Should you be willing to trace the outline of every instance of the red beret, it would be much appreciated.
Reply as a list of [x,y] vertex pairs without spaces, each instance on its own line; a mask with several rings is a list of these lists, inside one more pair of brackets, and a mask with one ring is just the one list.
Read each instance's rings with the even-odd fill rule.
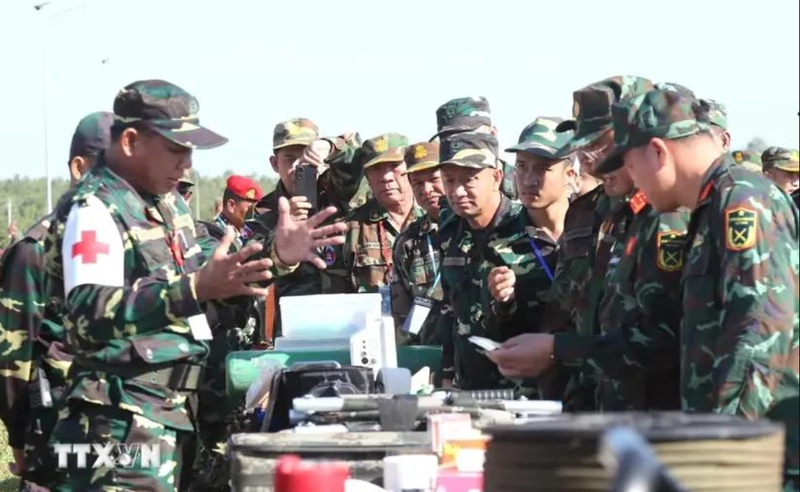
[[226,189],[232,193],[242,199],[255,202],[260,200],[263,196],[262,188],[253,180],[244,176],[236,175],[231,175],[227,180]]

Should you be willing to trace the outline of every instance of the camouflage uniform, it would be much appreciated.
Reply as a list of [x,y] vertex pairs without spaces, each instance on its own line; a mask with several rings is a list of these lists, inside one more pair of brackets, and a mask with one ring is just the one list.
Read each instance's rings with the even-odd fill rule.
[[[363,164],[353,159],[361,145],[360,136],[356,132],[326,139],[334,149],[325,162],[331,166],[318,177],[317,209],[335,206],[339,211],[329,222],[343,220],[354,205],[364,205],[366,194],[364,190],[366,184],[362,182]],[[275,284],[277,307],[282,297],[291,296],[342,293],[351,293],[352,289],[343,260],[342,246],[326,247],[322,254],[327,266],[326,270],[320,270],[309,264],[303,264],[292,274],[277,280]],[[275,150],[292,145],[309,145],[318,139],[317,126],[308,119],[295,119],[276,125],[272,144]],[[255,208],[262,213],[247,224],[254,232],[253,240],[263,241],[277,225],[279,197],[291,198],[280,181],[275,190],[258,203]],[[281,335],[279,309],[276,309],[275,338]]]
[[[545,333],[562,330],[569,322],[569,312],[563,309],[557,299],[552,298],[551,290],[559,252],[559,244],[542,228],[535,225],[529,213],[524,212],[519,214],[520,229],[527,232],[511,244],[511,250],[518,255],[518,260],[511,267],[515,274],[516,280],[514,300],[508,303],[500,303],[493,299],[491,304],[493,314],[507,333]],[[555,164],[563,160],[556,157],[556,153],[572,136],[572,132],[555,133],[555,129],[563,120],[559,118],[539,117],[522,130],[517,144],[505,152],[518,153],[523,152],[543,158]],[[563,391],[566,380],[553,372],[539,377],[537,383],[541,395],[548,399],[561,399]]]
[[[437,238],[438,222],[427,213],[414,222],[396,238],[393,254],[393,272],[391,286],[392,310],[397,328],[403,326],[417,298],[423,298],[434,302],[429,314],[417,335],[407,335],[410,342],[418,342],[424,345],[442,345],[442,335],[439,331],[443,296],[440,273],[440,257]],[[405,154],[405,160],[408,166],[408,174],[423,171],[437,167],[439,163],[439,143],[418,143],[409,147]]]
[[[604,187],[600,186],[591,192],[575,200],[571,205],[566,217],[559,258],[552,295],[561,300],[563,308],[572,312],[574,336],[565,335],[556,337],[554,358],[559,371],[575,374],[563,399],[568,410],[584,411],[596,409],[595,392],[596,381],[592,374],[584,374],[580,359],[575,357],[574,342],[582,336],[589,337],[598,334],[597,315],[614,235],[607,235],[615,222],[610,219],[616,203],[604,192]],[[601,81],[575,92],[573,112],[575,120],[566,121],[557,127],[558,132],[574,130],[576,135],[558,152],[558,157],[565,157],[593,143],[611,129],[611,106],[615,101],[628,98],[652,88],[652,82],[644,78],[621,76]],[[604,242],[602,236],[608,236]]]
[[[783,422],[787,429],[787,490],[797,490],[798,473],[800,373],[798,346],[798,211],[787,196],[765,177],[728,164],[721,157],[712,164],[704,177],[699,198],[691,216],[682,281],[683,319],[681,330],[681,397],[684,411],[728,413],[751,419],[769,418]],[[614,107],[617,154],[647,143],[651,138],[676,139],[708,131],[707,113],[697,101],[665,91],[653,91]]]
[[[87,443],[106,444],[159,444],[161,467],[145,467],[136,458],[130,467],[123,466],[79,469],[71,459],[66,471],[60,470],[59,490],[103,490],[115,488],[139,490],[173,490],[177,487],[182,441],[194,428],[191,410],[202,362],[208,353],[208,343],[191,336],[190,325],[205,322],[204,310],[198,302],[191,277],[207,259],[196,241],[194,222],[184,201],[174,192],[163,196],[141,195],[107,166],[102,155],[94,170],[59,204],[45,240],[45,269],[55,282],[64,281],[64,296],[69,299],[64,324],[68,348],[75,357],[70,371],[71,385],[65,394],[66,404],[51,437],[51,444]],[[120,129],[132,124],[142,126],[184,147],[209,148],[223,144],[227,140],[198,125],[198,101],[184,90],[161,80],[135,82],[119,92],[114,104],[115,126]]]
[[[343,248],[344,254],[344,264],[351,280],[354,292],[377,292],[381,287],[390,286],[393,267],[393,248],[397,237],[412,223],[422,216],[425,212],[414,204],[404,224],[396,224],[391,221],[388,213],[374,198],[364,205],[352,211],[346,218],[349,228]],[[388,133],[366,141],[363,146],[356,152],[354,158],[364,170],[376,164],[386,162],[403,162],[405,150],[408,144],[406,137],[395,133]]]
[[[584,359],[584,373],[594,373],[599,382],[597,398],[600,411],[676,410],[680,408],[679,387],[679,362],[680,282],[689,216],[687,211],[660,214],[651,206],[643,192],[635,191],[623,205],[625,219],[618,224],[628,232],[614,241],[599,312],[600,335],[583,339],[581,345],[576,345],[576,354]],[[618,170],[622,163],[617,159],[611,159],[598,165],[598,174],[606,174]]]
[[[796,174],[800,173],[800,156],[798,150],[772,146],[762,153],[763,170],[765,173],[773,169],[778,169],[787,173],[791,173]],[[792,193],[796,196],[797,189]]]
[[[466,219],[454,215],[441,223],[439,234],[442,263],[442,287],[452,309],[454,322],[451,329],[451,336],[445,338],[443,368],[455,367],[455,384],[462,389],[493,389],[513,386],[512,382],[505,379],[499,372],[497,366],[468,341],[470,336],[480,336],[503,341],[517,334],[508,325],[516,329],[517,324],[501,324],[499,319],[492,315],[492,298],[488,288],[488,275],[494,267],[505,266],[523,272],[536,268],[536,263],[527,252],[520,254],[512,248],[514,244],[528,245],[528,236],[520,217],[523,208],[502,195],[501,202],[491,223],[483,230],[474,230]],[[462,133],[449,137],[441,143],[440,160],[443,165],[452,165],[476,169],[497,168],[498,141],[490,134]]]
[[735,164],[753,172],[759,173],[763,173],[763,165],[761,155],[756,152],[745,150],[737,150],[732,153],[732,157]]
[[[62,322],[63,308],[60,282],[54,282],[45,272],[44,239],[52,219],[48,216],[38,222],[4,253],[0,270],[0,381],[0,416],[8,432],[9,446],[25,450],[25,468],[22,472],[22,481],[28,490],[36,490],[36,486],[48,487],[55,477],[55,464],[48,441],[58,416],[57,406],[68,383],[67,376],[72,359],[65,346]],[[86,116],[79,123],[73,136],[70,157],[92,158],[107,147],[110,138],[109,131],[113,118],[112,113],[98,112]],[[49,395],[43,394],[45,380],[49,386]]]

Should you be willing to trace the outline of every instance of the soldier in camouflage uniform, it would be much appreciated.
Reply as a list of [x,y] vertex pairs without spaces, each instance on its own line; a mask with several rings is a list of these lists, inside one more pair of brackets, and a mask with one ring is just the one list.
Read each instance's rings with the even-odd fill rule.
[[519,261],[519,255],[510,250],[510,244],[527,235],[519,219],[522,207],[508,199],[501,191],[503,176],[498,157],[498,144],[494,135],[483,133],[459,133],[441,141],[440,158],[447,199],[455,215],[441,222],[439,231],[442,262],[442,285],[445,297],[452,307],[454,322],[443,348],[443,368],[455,368],[455,385],[463,390],[510,388],[514,384],[504,379],[490,360],[468,341],[470,336],[480,336],[500,341],[509,338],[503,326],[490,315],[492,298],[487,286],[489,273],[493,268],[503,266],[509,267]]
[[[597,317],[609,256],[600,254],[601,249],[608,253],[612,242],[601,243],[601,228],[611,216],[613,201],[600,185],[595,190],[580,197],[573,202],[567,214],[552,294],[562,302],[562,307],[572,313],[573,338],[598,334]],[[558,158],[577,152],[584,171],[594,176],[596,166],[613,148],[613,134],[610,109],[614,102],[645,91],[653,86],[651,81],[639,77],[617,76],[595,83],[574,93],[573,119],[558,125],[557,132],[574,130],[575,134],[570,142],[559,151]],[[559,371],[575,375],[564,397],[567,410],[596,410],[595,383],[591,375],[582,374],[580,358],[573,358],[569,334],[563,334],[563,346],[557,347],[554,356]],[[548,352],[553,348],[541,343],[534,350]]]
[[[275,190],[267,195],[256,206],[257,218],[247,224],[254,230],[254,240],[259,241],[268,236],[277,223],[278,200],[281,196],[292,200],[294,216],[301,220],[308,216],[309,201],[295,195],[295,169],[301,164],[316,166],[318,171],[317,194],[316,200],[319,208],[334,206],[340,211],[331,220],[342,221],[347,213],[357,204],[363,206],[366,184],[362,188],[363,166],[353,158],[361,144],[360,137],[356,132],[330,138],[319,138],[317,126],[310,120],[301,118],[280,123],[275,127],[273,137],[274,155],[269,158],[273,168],[281,178]],[[327,247],[321,254],[328,267],[322,271],[304,263],[294,274],[276,280],[276,308],[279,308],[280,299],[285,296],[343,293],[352,293],[351,282],[344,265],[342,249],[338,247]],[[276,309],[274,331],[275,338],[281,334],[279,309]]]
[[442,345],[442,335],[439,331],[443,293],[441,286],[440,266],[437,233],[440,216],[440,200],[445,196],[439,163],[439,144],[434,142],[410,145],[405,154],[408,178],[417,203],[424,209],[425,215],[414,222],[396,238],[393,255],[393,273],[391,287],[392,311],[397,327],[403,327],[412,312],[409,326],[418,322],[414,317],[424,317],[424,323],[412,332],[403,330],[409,342],[427,345]]
[[[265,295],[265,290],[249,286],[297,268],[296,262],[313,260],[312,248],[343,240],[334,236],[342,227],[314,229],[332,210],[301,225],[284,218],[263,255],[271,258],[247,262],[248,257],[263,250],[261,245],[252,245],[233,255],[226,254],[235,236],[231,230],[210,257],[197,243],[190,211],[174,190],[185,169],[190,168],[192,149],[220,146],[227,140],[199,125],[197,100],[184,90],[165,81],[153,80],[132,83],[119,92],[114,103],[115,118],[110,146],[84,180],[59,203],[45,239],[45,269],[55,282],[63,282],[63,297],[67,310],[63,319],[68,349],[75,356],[70,371],[71,384],[65,394],[65,404],[50,440],[60,457],[65,444],[158,445],[160,466],[145,466],[141,454],[125,454],[119,447],[112,449],[111,466],[106,463],[97,469],[78,467],[75,458],[66,454],[67,468],[59,471],[58,490],[95,490],[118,489],[171,491],[179,487],[182,440],[194,429],[192,408],[201,365],[207,354],[211,333],[201,304],[217,299]],[[95,454],[89,453],[88,462],[94,462]]]
[[729,152],[732,138],[729,129],[727,114],[727,108],[723,104],[711,99],[706,99],[702,102],[707,106],[708,110],[711,134],[725,153]]
[[226,181],[226,187],[223,193],[223,211],[215,217],[213,224],[206,224],[213,237],[221,238],[228,226],[232,226],[236,230],[237,239],[234,245],[234,250],[239,250],[252,235],[252,231],[245,222],[256,204],[263,198],[263,192],[259,184],[247,177],[238,175],[230,175]]
[[763,171],[763,165],[761,155],[757,152],[745,150],[737,150],[732,153],[733,163],[739,166],[750,171],[761,174]]
[[692,210],[682,281],[683,320],[681,327],[681,398],[684,411],[726,413],[752,419],[771,418],[787,425],[787,490],[798,490],[798,449],[800,445],[799,409],[798,294],[798,210],[791,203],[790,198],[765,177],[728,164],[710,134],[707,108],[695,99],[668,91],[653,91],[615,106],[614,115],[617,149],[636,182],[660,213],[684,207]]
[[[572,136],[572,132],[556,133],[555,128],[563,119],[548,117],[540,117],[523,129],[517,145],[506,150],[516,154],[515,172],[516,192],[526,210],[517,217],[520,224],[518,237],[509,239],[510,252],[517,256],[508,265],[494,268],[489,275],[488,285],[493,298],[491,304],[491,316],[496,317],[504,333],[508,336],[524,333],[537,333],[563,329],[569,319],[569,314],[549,295],[557,262],[560,238],[562,234],[576,170],[570,158],[556,158],[556,153]],[[540,395],[548,399],[558,399],[562,397],[564,381],[552,373],[543,376],[537,381]]]
[[[226,359],[231,352],[249,350],[260,340],[259,306],[264,303],[262,299],[243,298],[223,305],[209,303],[206,307],[207,319],[213,330],[213,338],[209,342],[209,352],[198,389],[197,434],[187,440],[184,455],[186,464],[181,481],[189,486],[188,490],[227,490],[228,470],[224,446],[232,433],[245,430],[241,428],[244,400],[232,401],[227,398],[226,389],[227,380]],[[229,251],[235,253],[241,249],[252,233],[245,223],[245,218],[263,194],[260,186],[253,179],[233,174],[227,179],[223,199],[224,208],[213,223],[201,222],[195,224],[198,242],[204,250],[215,247],[223,239],[227,226],[236,229],[236,238]]]
[[762,153],[763,171],[777,186],[789,194],[795,193],[800,187],[800,155],[798,150],[772,146]]
[[[44,238],[52,220],[49,214],[28,230],[22,238],[5,251],[0,270],[0,388],[0,416],[8,432],[8,439],[15,458],[16,472],[21,476],[22,486],[26,491],[49,487],[55,476],[54,471],[55,466],[48,440],[57,419],[57,406],[67,384],[67,375],[72,359],[64,344],[64,331],[61,319],[64,307],[56,300],[61,287],[44,273]],[[113,115],[104,111],[85,116],[78,125],[72,139],[69,163],[72,188],[93,166],[97,155],[108,146]]]
[[416,205],[409,181],[404,156],[408,141],[405,136],[395,133],[387,133],[368,140],[355,152],[354,159],[363,169],[374,198],[348,214],[347,219],[349,229],[344,247],[344,264],[350,276],[354,292],[377,292],[390,286],[393,267],[393,247],[398,236],[411,224],[423,215],[423,210]]
[[178,181],[177,191],[188,205],[191,205],[191,201],[193,196],[193,192],[192,190],[196,185],[193,179],[192,175],[191,170],[186,170],[182,178]]

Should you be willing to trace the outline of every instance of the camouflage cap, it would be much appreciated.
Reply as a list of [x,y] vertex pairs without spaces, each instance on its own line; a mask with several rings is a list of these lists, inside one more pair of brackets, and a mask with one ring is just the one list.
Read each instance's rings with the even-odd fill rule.
[[452,99],[438,108],[436,112],[437,122],[437,132],[430,140],[443,137],[447,135],[459,132],[473,131],[483,126],[492,126],[491,113],[488,101],[485,97],[480,96],[475,98],[471,97]]
[[426,170],[439,166],[439,156],[440,144],[437,142],[419,142],[408,147],[405,153],[405,161],[408,166],[407,174]]
[[86,157],[95,156],[106,149],[110,142],[110,129],[114,121],[114,117],[113,113],[107,112],[95,112],[86,116],[79,122],[73,135],[71,143],[69,160],[71,161],[74,157],[81,156]]
[[197,183],[193,180],[193,174],[191,170],[187,169],[183,171],[183,176],[178,180],[179,184],[184,184],[193,186]]
[[797,149],[791,149],[773,146],[765,150],[761,156],[764,171],[775,168],[788,172],[796,173],[800,172],[800,156]]
[[205,149],[219,147],[229,140],[200,125],[199,114],[199,103],[197,99],[180,87],[162,80],[145,80],[135,82],[123,88],[118,94],[114,102],[115,128],[124,128],[138,123],[179,145],[190,148]]
[[478,169],[491,168],[498,168],[499,162],[498,152],[499,146],[497,138],[490,134],[469,132],[452,135],[441,142],[439,159],[442,166],[447,165]]
[[408,139],[403,135],[396,133],[387,133],[365,141],[361,148],[365,160],[364,169],[383,162],[403,162],[405,150],[408,145]]
[[648,79],[634,76],[616,76],[594,83],[573,93],[573,119],[562,122],[557,128],[556,132],[575,131],[574,136],[558,153],[558,157],[564,157],[578,150],[591,144],[608,131],[613,129],[612,118],[612,105],[617,102],[629,99],[653,89],[653,82]]
[[762,172],[763,168],[762,159],[759,153],[747,150],[738,150],[731,153],[731,155],[735,164],[755,172]]
[[559,159],[555,156],[561,148],[573,137],[573,132],[569,131],[558,133],[555,129],[564,119],[555,117],[539,117],[532,123],[525,127],[521,133],[517,145],[507,149],[506,152],[524,152],[539,156],[550,160]]
[[714,125],[721,128],[726,131],[730,128],[728,127],[727,110],[725,105],[714,100],[708,99],[704,99],[700,102],[707,107],[709,122]]
[[615,147],[609,156],[597,168],[598,174],[606,174],[621,168],[623,154],[631,149],[648,144],[652,138],[676,139],[693,135],[710,129],[707,114],[698,100],[684,93],[671,90],[653,90],[613,105],[613,128],[615,132]]
[[288,146],[299,145],[305,146],[309,145],[318,139],[319,134],[317,125],[312,120],[303,118],[297,118],[276,124],[273,134],[273,150],[277,150]]

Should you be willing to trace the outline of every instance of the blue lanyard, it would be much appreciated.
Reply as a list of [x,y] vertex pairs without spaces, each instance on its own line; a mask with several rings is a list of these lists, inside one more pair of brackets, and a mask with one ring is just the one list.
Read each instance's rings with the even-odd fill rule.
[[529,236],[529,242],[540,264],[544,270],[551,283],[554,279],[554,275],[545,260],[540,249],[536,244],[534,240]]

